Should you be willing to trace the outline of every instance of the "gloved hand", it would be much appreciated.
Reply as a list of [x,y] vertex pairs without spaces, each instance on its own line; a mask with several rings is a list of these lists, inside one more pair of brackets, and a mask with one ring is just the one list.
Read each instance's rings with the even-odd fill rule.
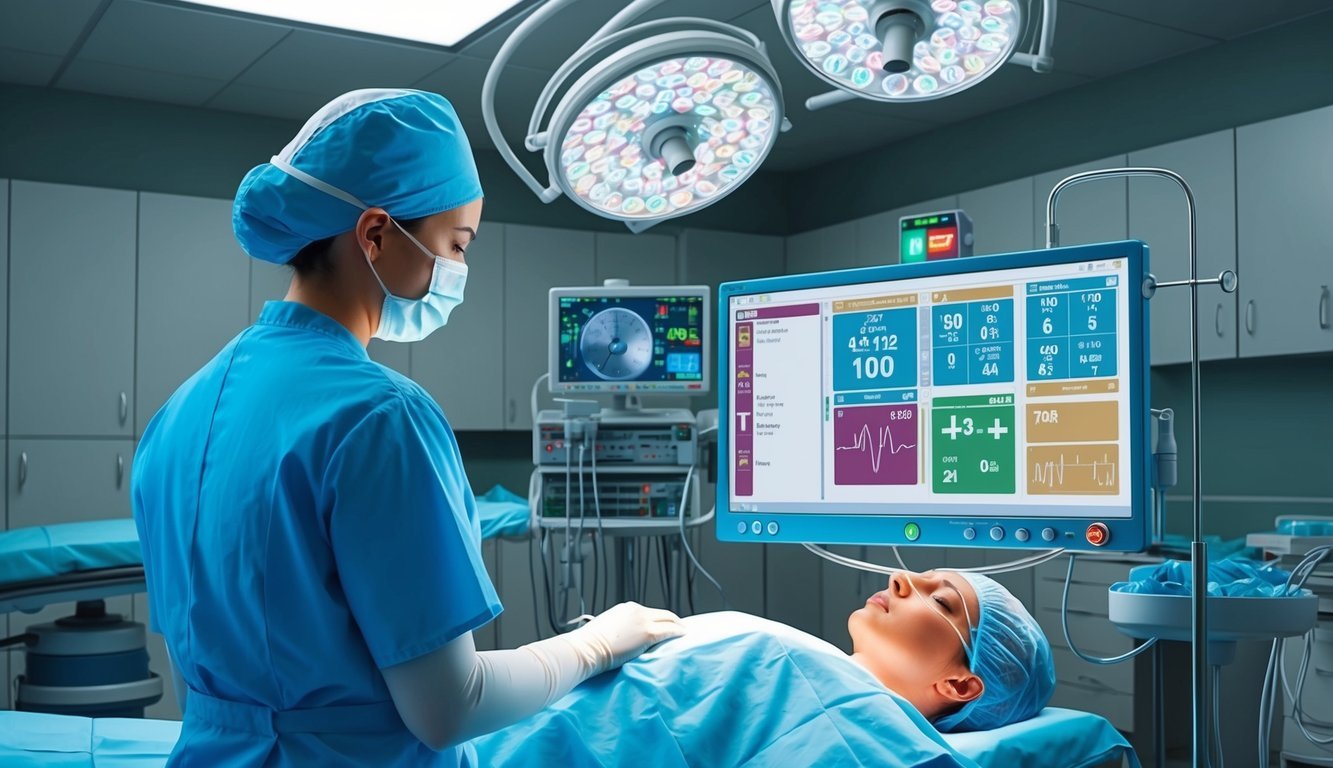
[[626,602],[614,606],[596,617],[580,628],[563,636],[571,641],[587,666],[590,676],[615,668],[635,658],[657,643],[684,633],[685,627],[675,614],[666,610],[649,608],[634,602]]

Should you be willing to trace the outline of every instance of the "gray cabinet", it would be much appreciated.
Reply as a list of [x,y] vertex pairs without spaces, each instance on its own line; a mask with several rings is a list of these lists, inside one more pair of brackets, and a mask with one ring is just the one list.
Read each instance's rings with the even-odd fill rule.
[[600,285],[607,278],[626,278],[633,285],[674,285],[678,283],[676,276],[677,247],[675,236],[658,234],[641,234],[595,233],[595,284]]
[[1241,357],[1333,351],[1333,247],[1324,228],[1333,204],[1333,153],[1329,153],[1329,137],[1333,135],[1333,106],[1236,129],[1236,164],[1239,295],[1240,307],[1239,352]]
[[1025,251],[1044,245],[1035,242],[1031,224],[1034,219],[1034,180],[1029,177],[962,193],[958,197],[958,207],[966,213],[973,223],[974,239],[973,254],[980,255]]
[[[1061,194],[1056,213],[1056,221],[1060,229],[1059,246],[1065,246],[1121,240],[1127,239],[1127,185],[1124,178],[1087,182],[1066,188]],[[1084,171],[1125,166],[1126,155],[1119,155],[1037,175],[1034,180],[1033,202],[1034,218],[1033,223],[1034,243],[1037,248],[1045,247],[1047,202],[1053,187],[1065,177]]]
[[149,421],[173,392],[249,323],[248,297],[250,274],[249,258],[235,242],[230,223],[231,205],[229,201],[148,193],[141,193],[139,205],[138,280],[138,334],[136,346],[136,434],[141,434]]
[[131,436],[134,428],[135,256],[137,194],[133,192],[15,181],[11,186],[9,431],[13,434],[58,436]]
[[51,524],[130,517],[129,489],[134,443],[128,439],[40,439],[10,437],[8,441],[8,517],[10,529]]
[[425,388],[440,405],[455,430],[498,430],[504,428],[504,397],[505,259],[506,225],[489,224],[467,250],[468,276],[464,303],[453,311],[446,326],[422,341],[412,345],[412,377]]
[[845,222],[839,224],[788,236],[786,240],[786,272],[790,274],[810,273],[853,268],[857,266],[857,222]]
[[900,263],[900,218],[904,216],[936,212],[957,208],[957,197],[951,195],[904,206],[856,220],[857,234],[857,266],[876,266]]
[[707,284],[713,289],[715,298],[718,285],[723,282],[752,278],[780,275],[784,273],[784,237],[756,235],[697,229],[688,229],[682,235],[682,267],[681,282],[689,284]]
[[[1215,276],[1225,269],[1236,270],[1235,149],[1233,131],[1227,130],[1128,154],[1128,165],[1166,168],[1180,174],[1191,186],[1197,208],[1196,237],[1199,277]],[[1160,178],[1145,177],[1129,179],[1129,235],[1149,245],[1151,272],[1164,282],[1189,278],[1187,209],[1184,196],[1176,183]],[[1150,302],[1152,364],[1186,363],[1190,360],[1189,288],[1172,288],[1159,291]],[[1223,359],[1236,357],[1236,294],[1224,294],[1216,285],[1199,288],[1199,350],[1201,359]]]
[[513,225],[506,228],[504,251],[506,268],[504,341],[505,353],[504,422],[506,429],[529,430],[532,425],[529,400],[533,384],[548,369],[548,291],[553,287],[592,285],[595,269],[593,233],[551,228]]

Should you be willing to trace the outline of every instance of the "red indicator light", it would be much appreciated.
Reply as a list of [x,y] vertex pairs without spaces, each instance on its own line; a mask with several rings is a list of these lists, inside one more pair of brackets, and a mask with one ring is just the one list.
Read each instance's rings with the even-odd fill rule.
[[1102,546],[1106,544],[1110,537],[1110,532],[1106,525],[1100,522],[1096,522],[1089,525],[1085,532],[1086,540],[1091,544],[1095,546]]

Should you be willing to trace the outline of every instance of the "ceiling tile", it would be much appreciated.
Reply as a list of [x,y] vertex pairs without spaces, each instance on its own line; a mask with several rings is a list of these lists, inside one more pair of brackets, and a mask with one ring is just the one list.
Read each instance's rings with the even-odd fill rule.
[[237,83],[265,88],[323,95],[329,98],[353,89],[375,87],[406,87],[452,59],[453,55],[427,49],[314,31],[298,29],[275,46],[237,79]]
[[255,20],[238,18],[208,11],[135,0],[116,0],[108,9],[79,52],[77,59],[228,82],[290,32],[290,28]]
[[1063,20],[1065,8],[1076,5],[1087,6],[1183,31],[1220,39],[1232,39],[1271,26],[1291,21],[1305,15],[1330,10],[1329,0],[1271,0],[1267,2],[1218,2],[1214,0],[1104,0],[1079,0],[1072,2],[1060,3],[1058,18]]
[[121,97],[195,106],[201,105],[224,85],[222,81],[80,60],[74,60],[55,85],[59,88]]
[[860,100],[833,107],[824,111],[833,112],[843,109],[865,114],[892,114],[900,118],[939,124],[946,124],[977,117],[1088,82],[1089,78],[1058,71],[1039,74],[1027,68],[1011,64],[1001,69],[981,83],[965,91],[943,99],[912,104],[893,104]]
[[1216,43],[1214,39],[1134,19],[1121,15],[1071,3],[1059,5],[1053,48],[1056,70],[1091,77],[1103,77],[1143,66],[1147,64]]
[[4,0],[0,5],[0,47],[62,57],[66,55],[100,4],[102,0]]
[[232,83],[207,102],[208,108],[304,121],[332,99],[332,95],[319,95],[283,90],[278,90],[236,83]]
[[63,56],[36,53],[5,48],[0,48],[0,79],[5,82],[37,86],[45,86],[55,74],[63,61]]

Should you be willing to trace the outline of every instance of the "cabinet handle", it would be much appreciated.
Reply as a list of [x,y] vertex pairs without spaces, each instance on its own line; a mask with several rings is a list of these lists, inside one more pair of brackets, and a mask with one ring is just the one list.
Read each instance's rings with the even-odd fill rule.
[[1254,300],[1249,300],[1246,305],[1245,325],[1247,333],[1253,336],[1255,332],[1256,309]]
[[1320,329],[1326,330],[1330,328],[1329,308],[1330,296],[1330,291],[1329,286],[1325,285],[1321,287],[1318,316]]
[[122,454],[118,453],[117,458],[116,488],[119,490],[123,486],[124,472],[124,459]]
[[28,463],[28,455],[25,451],[20,453],[18,473],[18,485],[20,490],[25,485],[27,477]]
[[508,405],[508,421],[511,425],[516,422],[516,400],[510,397]]
[[1216,334],[1220,339],[1224,335],[1221,323],[1221,318],[1223,310],[1223,306],[1220,302],[1217,306],[1215,314],[1215,328]]
[[128,414],[128,401],[127,394],[122,391],[119,395],[119,423],[123,426],[126,422]]

